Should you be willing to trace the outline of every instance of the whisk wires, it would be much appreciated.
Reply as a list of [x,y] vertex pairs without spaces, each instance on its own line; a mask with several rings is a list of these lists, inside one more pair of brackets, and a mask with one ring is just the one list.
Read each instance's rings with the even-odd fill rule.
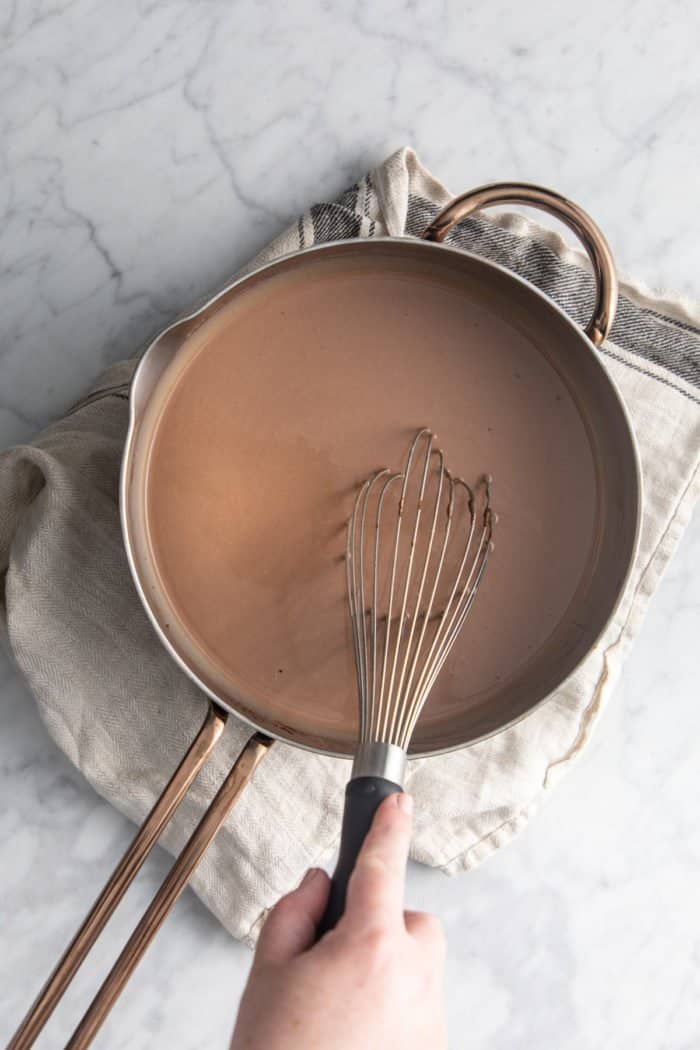
[[346,555],[347,592],[358,684],[361,743],[376,741],[394,744],[406,750],[425,702],[469,614],[489,558],[495,516],[491,506],[491,479],[485,476],[475,489],[448,472],[442,451],[435,446],[435,434],[423,428],[414,436],[402,472],[380,470],[365,482],[358,493],[348,525]]

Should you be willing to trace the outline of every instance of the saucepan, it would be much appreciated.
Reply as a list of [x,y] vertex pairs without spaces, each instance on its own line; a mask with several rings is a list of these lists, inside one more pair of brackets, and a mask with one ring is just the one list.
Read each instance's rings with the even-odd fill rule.
[[[617,301],[617,281],[610,251],[597,225],[577,205],[552,191],[525,184],[494,184],[457,197],[431,223],[420,238],[378,238],[330,242],[282,257],[235,281],[199,309],[168,327],[146,350],[135,373],[130,398],[130,421],[121,477],[121,512],[125,545],[136,588],[158,636],[173,659],[211,700],[206,719],[184,758],[9,1046],[17,1050],[30,1046],[218,740],[229,714],[251,726],[251,737],[82,1020],[68,1046],[87,1047],[225,818],[274,740],[333,756],[352,757],[357,734],[354,720],[304,710],[302,688],[293,704],[294,683],[282,677],[283,668],[244,668],[246,660],[256,662],[255,631],[273,631],[280,604],[266,577],[228,590],[231,606],[261,600],[250,637],[240,651],[241,668],[224,670],[215,652],[203,642],[197,617],[184,616],[165,583],[154,545],[148,498],[164,409],[176,390],[183,404],[199,396],[188,364],[193,341],[224,321],[233,305],[242,305],[251,316],[267,301],[268,314],[262,337],[285,320],[269,314],[269,291],[293,280],[301,294],[311,279],[332,290],[345,272],[376,273],[377,288],[388,271],[396,281],[419,281],[429,271],[464,300],[459,317],[463,317],[465,347],[479,335],[482,355],[497,355],[493,324],[515,333],[508,353],[526,355],[557,378],[577,417],[577,441],[584,444],[590,496],[580,512],[589,523],[586,555],[571,581],[557,619],[527,658],[510,659],[517,642],[512,632],[497,652],[499,663],[511,668],[461,702],[458,681],[441,716],[419,720],[409,753],[418,758],[464,747],[506,728],[533,711],[563,684],[592,650],[616,610],[634,561],[640,522],[641,487],[638,454],[626,410],[596,350],[611,329]],[[454,226],[484,207],[517,203],[544,209],[565,223],[583,243],[596,278],[592,318],[584,331],[545,295],[505,268],[444,241]],[[511,514],[512,560],[526,563],[529,551],[517,547],[517,533],[537,535],[551,577],[565,576],[562,551],[576,544],[575,530],[562,537],[556,513],[539,522],[524,485],[517,514]],[[198,475],[183,462],[170,463],[164,476],[176,499],[181,488],[197,492]],[[533,407],[519,441],[547,423],[534,386],[522,390],[518,404]],[[333,331],[319,334],[326,355],[312,363],[314,383],[342,346],[345,354],[352,352]],[[566,464],[567,448],[552,448],[552,508],[577,490],[576,460],[572,453],[573,486],[558,494],[555,461]],[[421,349],[429,365],[439,341],[439,311]],[[356,476],[327,482],[331,497],[342,505]],[[376,402],[390,407],[402,388],[400,374]],[[261,397],[258,442],[277,421],[265,417],[268,401]],[[296,606],[285,613],[306,631],[305,611]],[[467,416],[471,397],[487,396],[476,380],[463,405]],[[525,598],[535,610],[541,599],[535,581]],[[278,676],[269,687],[256,685],[256,672]],[[259,503],[261,515],[273,500],[268,487]],[[230,413],[244,415],[233,388]],[[341,627],[337,633],[340,651],[351,644]],[[357,398],[361,413],[363,398],[354,388],[337,396]],[[241,368],[257,354],[253,345],[241,359]],[[294,373],[298,391],[312,377]],[[231,481],[246,492],[247,474]],[[237,503],[218,511],[235,515]],[[518,361],[508,374],[520,378]],[[499,492],[508,502],[508,481]],[[434,422],[412,419],[407,426]],[[501,617],[506,638],[507,609]]]

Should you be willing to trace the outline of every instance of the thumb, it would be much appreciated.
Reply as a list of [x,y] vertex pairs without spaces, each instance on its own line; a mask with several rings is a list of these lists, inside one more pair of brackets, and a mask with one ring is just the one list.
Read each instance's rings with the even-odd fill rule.
[[268,915],[259,938],[255,956],[255,964],[280,964],[290,960],[314,944],[317,925],[324,911],[328,896],[330,881],[323,869],[313,868],[307,871],[298,888],[280,899]]
[[377,809],[372,824],[359,853],[348,883],[344,925],[382,927],[392,923],[403,926],[403,919],[406,867],[411,837],[413,804],[411,796],[401,791],[387,797]]

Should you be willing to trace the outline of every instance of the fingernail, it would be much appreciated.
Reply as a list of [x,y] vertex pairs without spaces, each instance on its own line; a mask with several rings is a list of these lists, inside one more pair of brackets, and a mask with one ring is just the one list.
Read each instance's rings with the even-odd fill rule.
[[404,814],[411,815],[413,811],[413,799],[411,795],[404,792],[397,793],[397,804]]
[[320,869],[316,868],[310,868],[304,875],[300,883],[300,887],[304,886],[310,883],[318,874]]

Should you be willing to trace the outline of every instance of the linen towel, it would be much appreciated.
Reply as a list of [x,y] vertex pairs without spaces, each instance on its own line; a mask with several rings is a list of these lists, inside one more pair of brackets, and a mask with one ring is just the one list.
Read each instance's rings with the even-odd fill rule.
[[[118,511],[118,474],[127,425],[129,384],[136,358],[113,366],[71,412],[29,444],[6,451],[0,458],[0,569],[3,574],[3,615],[12,652],[30,685],[51,736],[97,790],[134,821],[142,821],[200,725],[208,702],[163,651],[136,596],[123,550]],[[541,708],[509,730],[461,752],[411,763],[407,783],[417,802],[412,857],[451,874],[470,869],[513,838],[588,739],[662,574],[688,520],[700,487],[700,313],[678,299],[658,298],[624,281],[616,321],[601,354],[627,405],[640,447],[645,490],[640,549],[626,595],[598,647],[567,683]],[[276,744],[268,754],[191,880],[197,894],[235,937],[253,942],[267,907],[298,881],[305,867],[330,858],[339,834],[343,788],[350,764]],[[402,149],[333,202],[314,205],[249,265],[253,267],[284,253],[338,238],[417,235],[451,195],[420,163],[411,149]],[[586,323],[593,303],[593,279],[584,255],[522,216],[470,218],[450,234],[450,241],[510,268],[546,292],[580,323]],[[232,717],[217,748],[164,835],[164,846],[178,852],[251,731]]]

